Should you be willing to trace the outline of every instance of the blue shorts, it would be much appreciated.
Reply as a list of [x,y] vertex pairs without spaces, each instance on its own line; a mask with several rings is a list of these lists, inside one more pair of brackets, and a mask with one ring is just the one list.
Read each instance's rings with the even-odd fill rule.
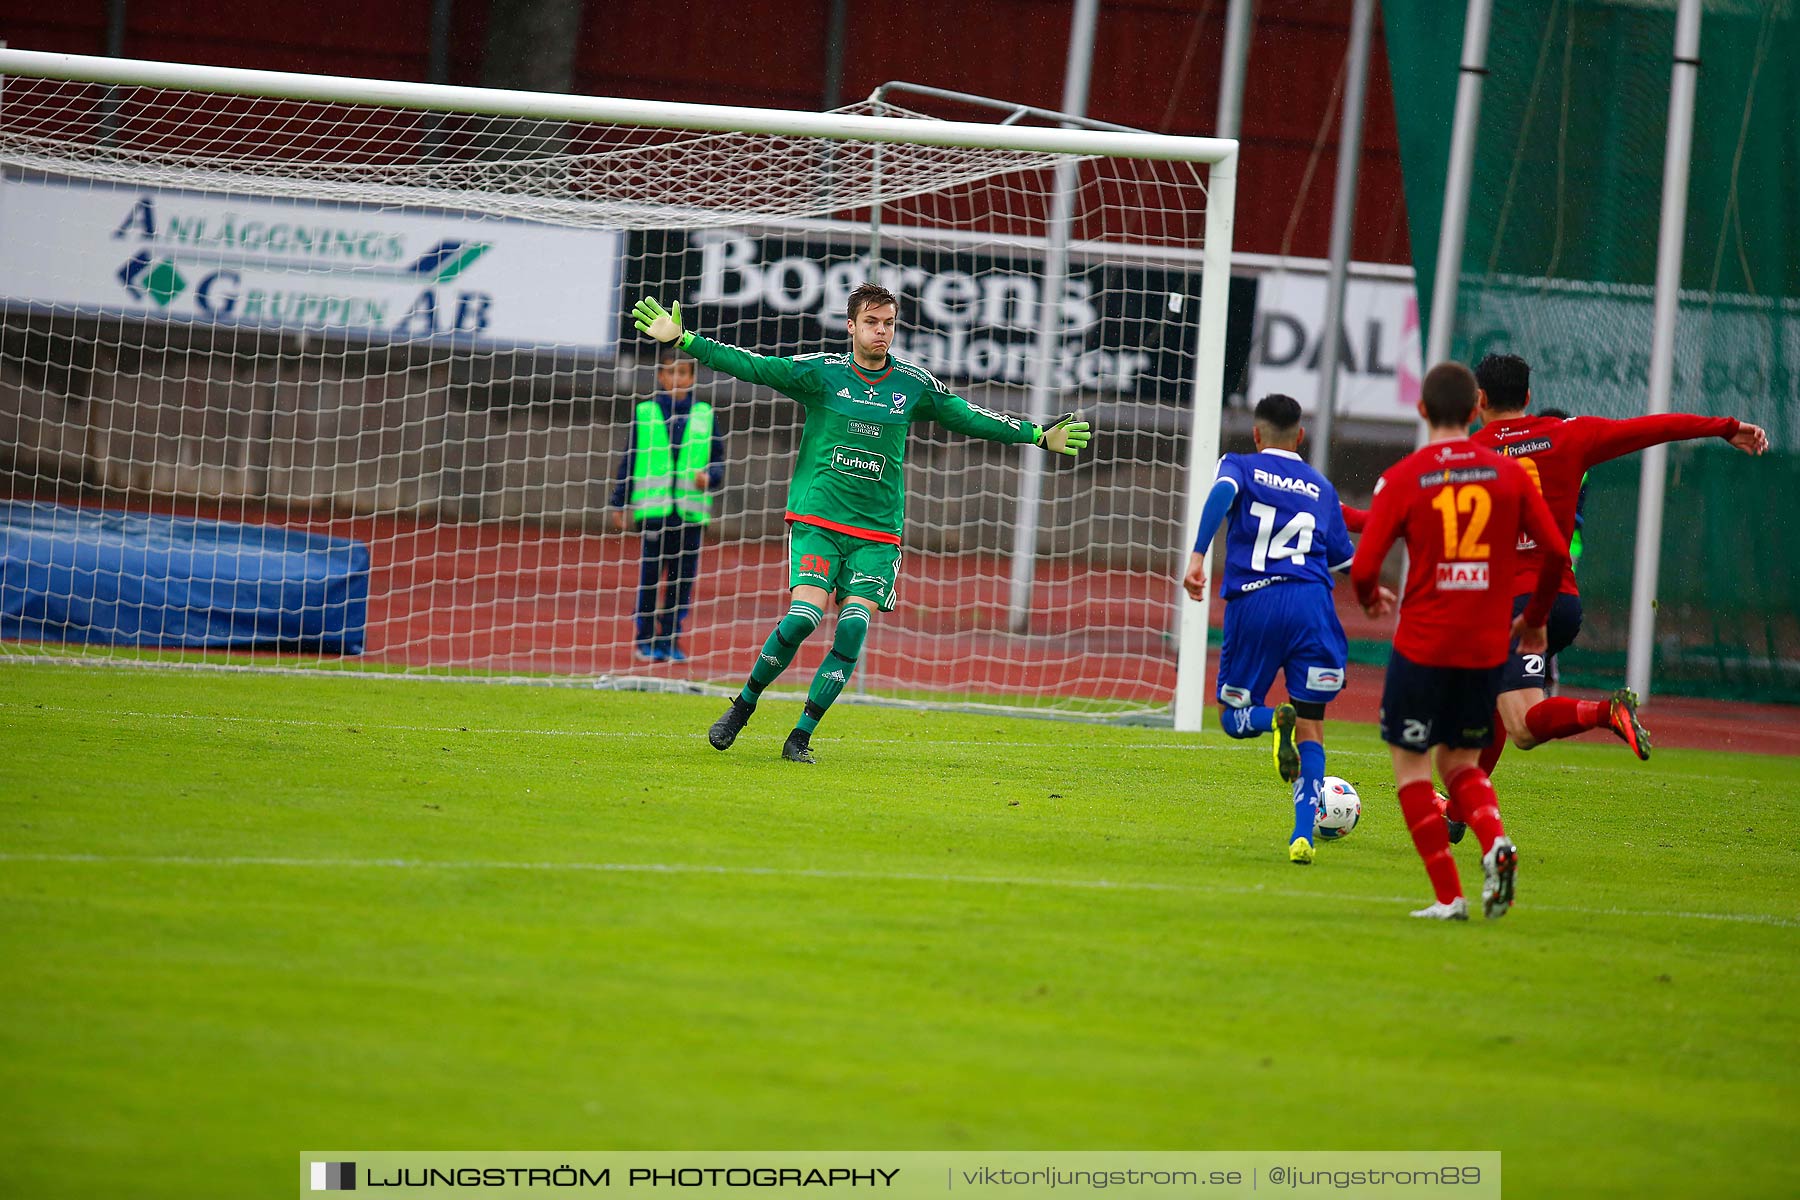
[[1286,688],[1291,700],[1325,703],[1335,699],[1346,682],[1347,640],[1329,591],[1314,583],[1291,582],[1275,584],[1231,599],[1226,603],[1217,693],[1219,701],[1232,709],[1263,705],[1278,668],[1285,671]]

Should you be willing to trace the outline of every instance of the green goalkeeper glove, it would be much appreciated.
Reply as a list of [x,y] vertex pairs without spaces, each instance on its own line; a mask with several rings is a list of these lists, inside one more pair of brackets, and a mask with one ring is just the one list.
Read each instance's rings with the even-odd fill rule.
[[634,323],[639,331],[663,343],[675,342],[678,347],[685,348],[693,334],[683,331],[679,302],[674,303],[671,310],[664,310],[657,299],[646,297],[637,302],[632,311]]
[[1090,443],[1091,427],[1089,423],[1077,419],[1078,413],[1071,412],[1063,415],[1050,425],[1040,430],[1036,440],[1037,445],[1047,450],[1073,456]]

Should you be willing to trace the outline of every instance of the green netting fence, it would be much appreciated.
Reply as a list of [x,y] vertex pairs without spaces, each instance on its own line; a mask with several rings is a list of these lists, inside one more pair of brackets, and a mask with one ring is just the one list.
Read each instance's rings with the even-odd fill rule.
[[[1775,449],[1756,461],[1715,440],[1671,446],[1654,663],[1656,691],[1800,703],[1800,69],[1800,5],[1793,0],[1709,0],[1704,6],[1672,405],[1677,411],[1742,417],[1767,427]],[[1647,408],[1653,297],[1675,20],[1673,0],[1495,0],[1452,353],[1471,365],[1492,350],[1522,354],[1533,366],[1533,405],[1611,417],[1637,416]],[[1421,313],[1428,323],[1465,9],[1463,0],[1383,0]],[[1581,582],[1587,616],[1581,643],[1564,657],[1565,680],[1611,686],[1623,677],[1640,464],[1636,455],[1596,469],[1590,480]]]

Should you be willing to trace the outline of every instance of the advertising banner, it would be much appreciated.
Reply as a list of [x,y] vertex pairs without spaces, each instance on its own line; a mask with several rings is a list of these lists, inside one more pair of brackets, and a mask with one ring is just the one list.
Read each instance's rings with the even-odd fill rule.
[[356,338],[446,341],[499,346],[547,346],[605,356],[618,344],[621,233],[454,214],[15,178],[0,183],[0,295],[6,302],[97,315],[309,332]]
[[[1340,369],[1337,408],[1340,415],[1416,424],[1420,377],[1421,336],[1415,290],[1411,281],[1352,277],[1347,281],[1339,356]],[[1293,395],[1307,414],[1317,411],[1321,385],[1319,367],[1325,318],[1327,283],[1325,275],[1275,271],[1258,278],[1256,325],[1250,359],[1251,401],[1272,392]]]
[[[1052,386],[1114,399],[1184,405],[1191,401],[1201,282],[1199,271],[1151,265],[1073,262],[1057,296],[1046,296],[1041,254],[1033,247],[934,247],[890,240],[882,252],[880,280],[903,299],[896,352],[921,364],[953,388],[982,384],[1031,385],[1044,305],[1054,312]],[[680,300],[693,328],[760,353],[786,355],[847,347],[844,306],[851,291],[874,273],[866,240],[804,240],[795,236],[712,230],[641,236],[642,248],[629,255],[636,276],[627,289]],[[1227,380],[1240,378],[1249,332],[1247,299],[1228,339]],[[1233,280],[1233,291],[1254,289],[1251,280]]]
[[[1650,287],[1522,278],[1487,279],[1461,312],[1473,363],[1488,353],[1519,353],[1531,364],[1534,401],[1580,414],[1627,418],[1644,413],[1648,398],[1655,297]],[[1778,444],[1792,445],[1792,433],[1800,424],[1800,299],[1693,293],[1684,296],[1677,314],[1670,407],[1677,412],[1736,416],[1765,426]]]

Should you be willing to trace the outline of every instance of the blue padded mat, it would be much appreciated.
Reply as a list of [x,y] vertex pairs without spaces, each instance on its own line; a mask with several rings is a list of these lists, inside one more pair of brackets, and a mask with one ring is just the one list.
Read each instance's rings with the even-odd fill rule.
[[28,502],[0,502],[0,638],[107,644],[199,648],[302,648],[328,654],[361,654],[364,644],[370,564],[369,549],[361,542],[281,528]]

